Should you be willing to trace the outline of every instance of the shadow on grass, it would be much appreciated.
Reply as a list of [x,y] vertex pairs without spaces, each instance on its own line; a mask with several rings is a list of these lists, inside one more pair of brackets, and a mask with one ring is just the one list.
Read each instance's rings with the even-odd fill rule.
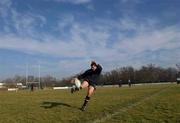
[[[41,105],[41,107],[45,108],[48,109],[46,108],[51,108],[59,106],[72,107],[71,105],[65,103],[57,102],[44,101]],[[75,107],[74,106],[74,108],[75,108]]]

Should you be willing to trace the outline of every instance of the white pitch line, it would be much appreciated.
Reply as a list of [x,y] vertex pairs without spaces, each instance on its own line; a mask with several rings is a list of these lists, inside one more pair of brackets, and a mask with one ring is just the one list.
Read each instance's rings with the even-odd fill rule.
[[133,103],[128,106],[121,109],[115,112],[110,114],[106,114],[105,116],[100,119],[97,119],[91,122],[92,123],[101,123],[107,120],[112,118],[114,116],[120,113],[125,112],[129,109],[134,107],[142,103],[147,100],[148,100],[153,97],[161,93],[169,88],[170,87],[165,87],[167,88],[162,89],[159,91],[141,100],[137,102]]

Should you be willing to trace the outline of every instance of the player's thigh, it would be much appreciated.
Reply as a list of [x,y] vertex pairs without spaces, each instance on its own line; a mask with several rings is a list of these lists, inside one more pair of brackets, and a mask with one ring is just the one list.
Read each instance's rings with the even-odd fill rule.
[[85,88],[89,86],[89,83],[87,81],[83,81],[81,85],[82,88]]

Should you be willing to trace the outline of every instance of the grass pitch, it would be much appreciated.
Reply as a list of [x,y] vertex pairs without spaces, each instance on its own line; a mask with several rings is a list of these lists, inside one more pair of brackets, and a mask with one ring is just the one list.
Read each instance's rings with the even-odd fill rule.
[[130,88],[126,87],[120,88],[98,88],[94,95],[93,95],[85,112],[83,112],[78,109],[81,105],[86,94],[86,90],[81,91],[73,94],[70,93],[70,90],[48,90],[29,92],[30,91],[7,92],[0,92],[0,123],[142,123],[180,123],[180,85],[158,85],[134,86]]

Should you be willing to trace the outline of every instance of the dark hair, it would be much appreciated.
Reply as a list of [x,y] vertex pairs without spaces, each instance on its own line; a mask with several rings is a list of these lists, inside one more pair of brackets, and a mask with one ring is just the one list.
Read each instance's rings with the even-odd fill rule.
[[91,64],[91,66],[95,65],[96,67],[97,65],[95,61],[92,61]]

